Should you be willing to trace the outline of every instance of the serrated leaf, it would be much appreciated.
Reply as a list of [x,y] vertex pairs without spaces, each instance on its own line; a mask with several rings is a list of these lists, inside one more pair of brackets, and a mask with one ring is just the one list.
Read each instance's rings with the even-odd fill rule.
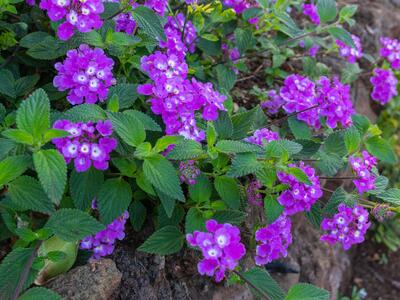
[[234,86],[236,82],[237,78],[236,74],[235,73],[231,68],[221,64],[216,67],[216,68],[218,84],[221,89],[224,93],[228,93]]
[[[280,145],[288,152],[290,156],[292,156],[299,153],[303,148],[301,144],[291,141],[284,139],[280,139],[282,140],[275,141]],[[274,142],[273,140],[272,142]]]
[[218,211],[214,213],[213,218],[214,219],[220,223],[228,223],[236,225],[241,225],[244,221],[248,215],[244,212],[239,210],[221,210],[223,211]]
[[167,135],[158,139],[154,147],[154,150],[158,153],[163,151],[169,147],[170,145],[174,145],[179,143],[179,142],[183,140],[183,137],[181,136]]
[[17,125],[18,129],[22,130],[29,133],[33,136],[34,140],[41,140],[42,136],[49,127],[50,125],[50,103],[46,93],[45,93],[43,89],[38,89],[33,93],[25,100],[21,104],[17,111],[16,120]]
[[134,110],[127,110],[123,112],[125,113],[133,116],[137,119],[142,123],[145,129],[145,130],[152,131],[161,132],[162,130],[159,124],[158,124],[149,116],[140,111]]
[[50,149],[51,150],[41,150],[33,154],[33,162],[41,184],[44,190],[52,201],[54,203],[58,205],[62,197],[66,183],[67,177],[67,170],[66,163],[62,155],[58,151]]
[[125,180],[118,178],[113,179],[109,179],[104,182],[99,191],[97,199],[98,208],[100,215],[100,220],[105,224],[109,224],[118,217],[122,215],[128,208],[131,202],[132,198],[132,191],[130,186]]
[[19,300],[62,300],[62,297],[53,291],[42,287],[35,287],[28,290],[22,295],[17,299]]
[[235,179],[228,177],[224,176],[220,176],[215,178],[214,183],[215,188],[218,193],[223,201],[232,209],[239,209],[240,207],[240,192],[238,186],[239,185],[236,181]]
[[156,156],[145,158],[143,165],[143,170],[146,177],[151,183],[157,189],[175,199],[184,200],[184,196],[180,184],[180,182],[175,169],[173,166],[167,159],[160,155],[156,155]]
[[227,174],[228,176],[233,177],[240,177],[253,173],[253,174],[262,168],[262,164],[257,161],[257,158],[255,154],[251,153],[246,153],[242,154],[238,154],[232,161],[232,164]]
[[165,226],[152,234],[137,250],[148,253],[160,255],[162,256],[172,254],[178,252],[182,248],[183,244],[184,237],[177,227],[173,226]]
[[31,161],[29,156],[25,155],[19,155],[17,156],[11,156],[6,158],[0,162],[0,187],[1,187],[5,184],[13,180],[25,172],[29,165]]
[[339,170],[340,169],[344,166],[343,159],[338,155],[334,153],[330,153],[328,154],[323,151],[319,151],[319,154],[320,160],[316,162],[316,165],[323,174],[328,176],[332,176],[336,175]]
[[374,190],[370,190],[368,193],[373,195],[377,195],[383,193],[387,187],[389,183],[389,179],[387,177],[383,176],[377,176],[375,180],[375,188]]
[[188,233],[192,233],[197,230],[198,231],[204,231],[205,229],[205,224],[206,220],[201,211],[195,207],[191,207],[188,211],[185,218],[185,232]]
[[305,212],[305,215],[308,220],[315,228],[319,229],[322,221],[322,208],[320,202],[317,202],[313,204],[310,210]]
[[277,198],[270,195],[266,195],[265,199],[264,200],[264,210],[266,219],[268,223],[268,224],[272,224],[275,220],[277,220],[282,213],[284,209],[285,208],[281,205],[279,203],[276,199]]
[[344,43],[348,46],[354,48],[356,48],[356,46],[351,36],[351,34],[344,29],[340,27],[333,27],[335,28],[330,28],[327,30],[329,34],[330,34],[335,38],[343,42]]
[[317,153],[321,146],[321,144],[315,142],[310,140],[296,140],[295,142],[301,145],[304,148],[296,155],[299,157],[310,157]]
[[102,172],[92,167],[88,171],[84,172],[77,172],[74,169],[71,173],[69,184],[70,194],[74,204],[76,208],[83,210],[90,208],[92,202],[97,196],[101,186],[104,180],[104,176]]
[[400,189],[395,188],[391,188],[376,196],[386,202],[387,202],[397,206],[400,206]]
[[288,123],[291,131],[296,139],[302,139],[307,140],[311,138],[311,131],[307,124],[302,121],[299,120],[295,117],[293,116],[288,118]]
[[9,184],[9,189],[8,191],[12,202],[16,204],[22,208],[44,213],[49,214],[55,212],[53,204],[46,194],[37,180],[31,177],[27,176],[21,176]]
[[[285,298],[285,294],[283,290],[279,287],[278,283],[274,280],[266,270],[256,267],[245,272],[241,272],[241,274],[245,279],[251,283],[265,294],[272,300],[282,300]],[[252,292],[259,297],[263,296],[249,286]]]
[[248,133],[252,126],[255,114],[255,110],[253,109],[248,111],[241,113],[235,115],[231,118],[233,126],[233,133],[231,138],[236,140],[241,139],[242,139],[248,136]]
[[326,204],[323,209],[323,213],[329,217],[331,217],[335,214],[337,213],[337,207],[342,203],[352,206],[351,205],[353,202],[351,198],[345,190],[341,187],[338,187],[332,194],[330,198]]
[[391,146],[387,141],[382,138],[378,136],[374,136],[367,139],[365,143],[367,149],[369,153],[375,156],[380,160],[387,163],[391,164],[395,164],[397,161],[397,157]]
[[318,0],[317,3],[317,7],[319,18],[320,16],[321,23],[333,21],[336,18],[337,12],[336,2],[333,0]]
[[167,215],[164,209],[158,207],[157,222],[157,229],[170,225],[173,226],[178,226],[181,222],[183,219],[185,215],[185,211],[184,210],[181,206],[177,205],[176,205],[171,216],[169,218]]
[[129,208],[129,218],[133,228],[136,232],[140,231],[146,219],[147,212],[146,208],[140,201],[136,200],[134,201],[133,201]]
[[165,37],[164,29],[161,23],[160,18],[156,15],[154,11],[146,7],[142,6],[139,6],[132,11],[133,17],[137,23],[139,28],[143,29],[147,34],[159,41],[161,40],[164,41],[166,40],[166,35]]
[[352,116],[352,120],[354,125],[358,130],[363,137],[366,132],[367,132],[370,126],[370,122],[368,118],[366,116],[362,115],[357,115],[357,114]]
[[331,294],[327,291],[307,283],[298,283],[296,284],[290,288],[285,298],[285,300],[328,300],[330,295]]
[[175,207],[176,201],[175,199],[164,193],[156,189],[157,194],[159,198],[163,208],[166,214],[169,218],[171,217]]
[[168,159],[175,160],[185,160],[192,159],[196,158],[204,153],[201,144],[195,141],[187,139],[186,139],[175,145],[172,151],[167,155]]
[[4,68],[3,67],[0,71],[0,93],[10,97],[12,98],[16,98],[16,94],[14,86],[15,82],[12,72]]
[[146,135],[144,127],[142,123],[137,119],[131,115],[120,113],[113,113],[109,112],[107,114],[112,123],[114,129],[121,138],[125,142],[129,145],[135,147],[145,141]]
[[119,108],[122,109],[130,107],[134,104],[139,95],[138,95],[136,87],[136,85],[127,83],[120,83],[116,85],[111,87],[108,95],[108,99],[112,99],[115,96],[119,97],[118,98],[119,104]]
[[358,148],[361,142],[361,137],[359,131],[353,126],[352,126],[345,131],[344,139],[347,150],[348,153],[352,153],[356,151]]
[[295,167],[290,167],[287,169],[287,173],[292,175],[300,182],[304,183],[308,185],[310,185],[312,184],[308,177],[302,169]]
[[341,156],[345,156],[347,153],[347,151],[344,138],[344,131],[335,131],[327,137],[324,143],[323,148],[326,153],[330,154],[332,153]]
[[217,132],[218,136],[222,139],[226,139],[231,137],[233,133],[233,125],[229,115],[227,112],[223,111],[219,113],[218,119],[214,121],[214,126]]
[[74,106],[74,107],[68,110],[63,114],[63,118],[69,120],[73,122],[96,122],[100,120],[104,120],[107,118],[103,109],[97,105],[93,104],[82,104],[80,105]]
[[203,174],[201,174],[201,175],[197,177],[196,182],[194,185],[190,185],[189,188],[189,194],[192,200],[196,201],[197,203],[201,203],[206,202],[210,199],[212,192],[212,186],[208,178],[208,177]]
[[229,154],[244,153],[250,152],[259,153],[263,151],[263,148],[257,145],[240,141],[228,140],[220,140],[216,145],[216,149],[220,151],[221,152]]
[[77,209],[60,209],[51,216],[45,226],[46,228],[51,229],[56,236],[63,240],[67,242],[71,242],[78,241],[89,235],[94,234],[104,229],[106,227],[87,213]]
[[253,48],[256,43],[256,41],[251,30],[245,30],[241,28],[237,28],[234,32],[235,40],[240,53],[240,54],[244,54],[247,50]]
[[9,129],[2,132],[2,134],[3,136],[12,140],[18,143],[21,143],[29,145],[33,145],[34,142],[33,137],[31,134],[23,130],[17,129]]

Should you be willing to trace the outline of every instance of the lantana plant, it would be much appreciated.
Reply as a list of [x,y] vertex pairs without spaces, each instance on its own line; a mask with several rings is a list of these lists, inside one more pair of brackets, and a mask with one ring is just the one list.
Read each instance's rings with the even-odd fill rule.
[[[340,6],[333,0],[301,1],[154,1],[48,0],[6,1],[6,7],[0,9],[0,46],[2,50],[0,76],[0,229],[2,240],[8,240],[11,250],[0,264],[0,299],[16,299],[22,294],[58,298],[52,291],[30,285],[40,284],[72,267],[79,251],[89,252],[90,261],[111,255],[118,240],[124,239],[127,222],[138,234],[145,225],[155,231],[136,250],[159,255],[170,255],[184,248],[197,254],[197,272],[217,282],[246,283],[256,295],[269,299],[297,299],[299,294],[327,300],[330,292],[307,284],[296,284],[287,293],[281,289],[264,268],[269,262],[286,257],[293,242],[292,226],[295,215],[304,214],[311,224],[321,229],[321,243],[347,250],[363,241],[373,218],[380,221],[400,211],[400,190],[388,187],[389,179],[379,174],[379,163],[394,164],[397,160],[390,144],[382,138],[380,128],[356,112],[355,101],[369,106],[370,100],[384,105],[397,96],[400,61],[400,42],[393,37],[382,37],[379,57],[363,53],[361,38],[351,33],[357,5]],[[370,76],[371,99],[356,99],[352,93],[352,84],[359,76]],[[256,77],[258,86],[253,85],[246,101],[237,96],[246,81],[251,83]],[[263,211],[260,219],[245,222],[251,210]],[[327,181],[339,182],[334,191],[325,187]]]

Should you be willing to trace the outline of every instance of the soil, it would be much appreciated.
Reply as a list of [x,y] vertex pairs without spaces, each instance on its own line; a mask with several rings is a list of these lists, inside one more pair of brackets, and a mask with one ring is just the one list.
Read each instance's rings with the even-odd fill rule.
[[389,253],[387,248],[384,245],[375,243],[371,239],[359,246],[353,261],[353,277],[351,282],[347,288],[347,295],[351,295],[351,291],[354,285],[359,289],[364,288],[367,294],[364,300],[392,300],[399,299],[400,289],[400,250]]

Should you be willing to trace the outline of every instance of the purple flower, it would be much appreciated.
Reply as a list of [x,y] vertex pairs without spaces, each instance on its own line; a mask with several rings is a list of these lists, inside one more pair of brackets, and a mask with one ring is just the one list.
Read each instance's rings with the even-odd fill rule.
[[226,7],[231,7],[237,13],[235,14],[240,14],[247,9],[253,6],[251,3],[251,1],[243,0],[224,0],[224,5],[228,6]]
[[319,111],[320,115],[325,116],[327,126],[331,128],[336,128],[339,123],[345,128],[352,125],[352,120],[351,116],[355,113],[351,100],[350,93],[350,86],[342,84],[338,78],[335,76],[332,82],[326,77],[321,77],[317,82],[317,86],[316,90],[319,104],[320,102]]
[[89,32],[93,30],[100,29],[103,23],[102,19],[100,18],[100,14],[104,12],[103,0],[84,0],[86,1],[78,0],[41,0],[39,6],[42,10],[46,10],[51,21],[56,22],[62,20],[64,20],[58,28],[57,33],[58,37],[62,40],[67,40],[73,36],[75,29],[81,32]]
[[114,247],[115,241],[124,239],[125,235],[124,230],[126,221],[129,217],[129,212],[125,211],[122,216],[118,217],[103,230],[93,235],[85,237],[80,243],[80,249],[86,250],[90,250],[93,252],[92,259],[97,260],[105,256],[112,254]]
[[146,0],[144,4],[144,6],[145,6],[152,9],[158,14],[163,17],[164,16],[167,9],[168,4],[168,0]]
[[278,172],[277,174],[278,178],[282,184],[288,185],[288,189],[281,193],[277,200],[281,205],[285,207],[284,213],[290,216],[302,211],[310,211],[311,207],[318,199],[322,197],[322,191],[320,186],[319,177],[315,174],[315,170],[310,166],[304,164],[304,162],[300,162],[298,166],[290,163],[289,167],[296,167],[302,170],[306,174],[308,178],[311,183],[311,185],[306,184],[298,181],[296,177],[290,174],[287,174],[283,172]]
[[207,232],[194,231],[193,234],[187,234],[186,238],[189,245],[197,248],[202,252],[203,258],[197,265],[198,271],[201,275],[214,276],[216,281],[219,282],[224,280],[226,270],[234,270],[237,266],[241,258],[245,255],[246,251],[245,246],[240,241],[240,232],[239,228],[228,223],[220,224],[216,221],[211,219],[206,222],[206,228]]
[[317,54],[320,48],[320,46],[316,44],[314,44],[309,50],[309,55],[312,57],[316,57]]
[[108,169],[108,162],[110,158],[110,154],[117,146],[117,140],[109,137],[113,131],[111,122],[108,120],[104,121],[100,121],[96,124],[91,122],[85,123],[73,123],[67,120],[59,120],[54,123],[53,128],[64,130],[70,133],[69,136],[62,138],[56,138],[52,140],[57,149],[64,157],[67,163],[74,161],[74,165],[77,172],[85,172],[93,165],[96,169],[103,170]]
[[380,54],[383,58],[385,58],[391,63],[391,67],[396,70],[400,68],[400,44],[398,40],[397,39],[393,39],[386,37],[382,37],[380,40],[381,45]]
[[321,240],[326,242],[331,245],[333,245],[338,242],[342,244],[343,248],[346,250],[350,249],[352,245],[362,243],[367,230],[371,225],[368,221],[368,211],[361,206],[357,205],[353,208],[348,207],[342,203],[338,207],[338,212],[331,218],[325,218],[321,224],[321,228],[329,233],[321,236]]
[[93,104],[99,101],[104,101],[108,95],[109,87],[117,83],[112,73],[112,69],[114,64],[113,60],[105,55],[103,50],[99,48],[92,49],[87,44],[83,44],[77,49],[67,51],[67,57],[63,63],[56,63],[55,67],[58,72],[53,81],[54,86],[61,91],[69,90],[67,100],[73,105],[85,103]]
[[268,99],[264,102],[261,103],[261,107],[264,109],[267,109],[270,114],[276,114],[278,113],[280,108],[285,104],[285,100],[275,91],[274,90],[270,90],[269,92],[268,90],[268,95],[269,99]]
[[179,169],[180,178],[181,182],[184,182],[189,185],[194,185],[196,182],[197,177],[199,176],[201,172],[199,168],[196,165],[195,161],[193,160],[189,160],[185,162],[180,162]]
[[254,144],[261,146],[270,142],[274,140],[278,140],[279,136],[277,132],[274,132],[266,128],[262,128],[255,131],[251,137],[245,138],[245,141]]
[[115,24],[115,31],[120,32],[124,32],[128,34],[128,35],[132,35],[134,32],[137,26],[136,22],[133,17],[131,13],[121,13],[114,18]]
[[315,5],[311,4],[302,4],[302,6],[303,14],[309,17],[313,24],[318,25],[320,24],[320,18],[318,14],[317,8]]
[[340,40],[336,40],[336,43],[339,48],[339,52],[342,57],[347,58],[348,62],[353,64],[355,63],[357,59],[362,58],[363,54],[362,51],[362,47],[360,38],[354,35],[351,35],[351,36],[356,47],[354,48],[347,45],[343,42]]
[[319,105],[318,100],[316,96],[315,83],[306,77],[300,76],[302,75],[293,74],[285,78],[284,85],[280,90],[280,96],[286,102],[283,106],[284,110],[288,113],[298,113],[297,118],[302,121],[313,127],[319,129],[321,125],[318,114],[318,110],[317,106]]
[[398,80],[394,75],[391,70],[386,70],[378,68],[374,70],[374,76],[370,80],[373,86],[373,90],[371,94],[372,99],[378,102],[382,105],[387,104],[393,97],[398,95],[397,88]]
[[375,184],[376,176],[372,172],[373,167],[377,166],[377,159],[373,156],[372,156],[366,151],[362,151],[362,157],[358,157],[352,156],[349,157],[349,162],[353,170],[357,176],[357,179],[353,180],[353,184],[354,183],[359,193],[361,194],[375,189]]
[[247,199],[250,204],[252,205],[259,206],[263,206],[263,197],[261,193],[258,190],[262,188],[262,184],[258,180],[254,180],[250,182],[246,190]]
[[291,225],[291,220],[284,213],[280,217],[271,224],[265,227],[258,229],[255,234],[255,239],[258,243],[256,249],[255,264],[261,266],[265,265],[275,260],[287,256],[287,249],[292,242]]

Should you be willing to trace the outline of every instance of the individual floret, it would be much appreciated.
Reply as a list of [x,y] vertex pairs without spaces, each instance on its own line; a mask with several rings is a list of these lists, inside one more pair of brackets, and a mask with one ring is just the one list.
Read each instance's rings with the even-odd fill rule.
[[303,14],[309,17],[313,24],[318,25],[320,24],[320,18],[318,14],[317,7],[313,4],[302,4],[302,8]]
[[356,59],[362,58],[363,54],[362,50],[362,46],[360,38],[354,35],[351,35],[352,38],[355,45],[355,48],[352,47],[346,44],[342,41],[340,40],[336,40],[336,43],[339,48],[339,53],[342,57],[347,58],[348,62],[352,64],[353,64],[358,60]]
[[353,184],[354,183],[359,193],[361,194],[375,189],[375,183],[376,177],[372,171],[373,167],[377,166],[377,159],[366,151],[363,151],[361,157],[349,156],[349,162],[353,170],[357,174],[357,179],[353,180]]

